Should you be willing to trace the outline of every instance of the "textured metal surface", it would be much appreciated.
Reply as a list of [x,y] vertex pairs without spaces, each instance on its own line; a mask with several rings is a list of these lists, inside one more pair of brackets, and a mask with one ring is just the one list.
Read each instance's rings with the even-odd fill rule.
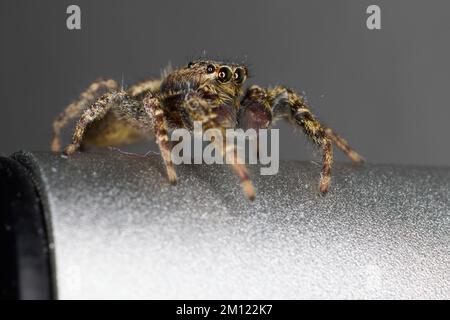
[[111,152],[101,154],[77,154],[68,159],[49,153],[16,154],[16,158],[32,169],[43,196],[51,230],[58,296],[64,298],[258,298],[450,298],[450,169],[364,165],[361,169],[336,164],[330,192],[324,199],[315,193],[320,167],[310,163],[281,162],[279,175],[259,176],[257,167],[250,168],[258,193],[255,203],[249,203],[243,196],[236,179],[225,166],[178,166],[179,184],[171,187],[166,179],[159,156],[144,158]]

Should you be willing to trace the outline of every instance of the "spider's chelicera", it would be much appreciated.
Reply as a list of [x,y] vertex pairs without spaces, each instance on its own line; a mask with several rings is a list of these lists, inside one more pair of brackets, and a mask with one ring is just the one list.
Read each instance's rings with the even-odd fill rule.
[[[243,91],[242,86],[248,75],[247,67],[239,64],[228,64],[215,61],[200,60],[192,62],[158,79],[144,81],[131,86],[127,89],[121,89],[115,80],[97,80],[82,94],[79,99],[68,106],[63,113],[58,116],[53,125],[54,133],[51,147],[54,152],[60,151],[60,132],[70,119],[79,117],[73,135],[72,143],[65,148],[64,152],[67,156],[84,146],[91,145],[100,147],[117,146],[134,143],[154,136],[159,146],[167,171],[170,182],[176,182],[177,177],[171,157],[171,141],[169,141],[169,131],[180,128],[193,129],[194,122],[200,122],[205,130],[214,128],[223,131],[230,128],[255,129],[267,129],[278,119],[283,118],[303,129],[304,133],[323,151],[323,164],[318,190],[324,195],[329,188],[331,167],[333,159],[332,143],[342,150],[353,162],[358,163],[362,161],[361,157],[349,147],[348,143],[329,128],[321,124],[312,113],[301,95],[285,87],[262,88],[255,85]],[[244,163],[237,158],[237,153],[234,147],[221,143],[221,155],[235,160],[230,165],[239,178],[244,192],[248,199],[254,200],[255,193]]]

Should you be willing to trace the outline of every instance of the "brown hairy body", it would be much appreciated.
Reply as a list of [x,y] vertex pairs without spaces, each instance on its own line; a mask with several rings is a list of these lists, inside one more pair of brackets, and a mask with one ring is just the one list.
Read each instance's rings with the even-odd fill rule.
[[[304,133],[323,151],[323,163],[319,186],[320,193],[325,194],[329,188],[333,158],[332,147],[333,143],[339,148],[355,163],[361,162],[362,158],[349,147],[348,143],[329,128],[321,124],[306,105],[302,96],[292,90],[279,86],[272,88],[251,87],[243,94],[242,86],[247,77],[248,72],[246,67],[238,64],[227,64],[215,61],[200,60],[191,63],[167,74],[160,79],[144,81],[131,86],[126,90],[120,89],[114,80],[97,80],[55,120],[53,125],[54,133],[51,148],[57,153],[60,149],[60,132],[70,119],[79,117],[74,131],[72,141],[64,150],[65,155],[69,155],[84,146],[91,145],[101,147],[126,145],[154,137],[160,149],[166,167],[169,180],[174,183],[177,178],[170,154],[171,146],[168,135],[171,129],[181,128],[192,129],[193,121],[200,121],[204,129],[215,128],[222,130],[238,127],[245,129],[269,128],[277,119],[284,118],[303,129]],[[256,196],[244,164],[239,164],[234,147],[224,145],[221,150],[222,155],[236,161],[230,165],[239,178],[245,195],[252,200]]]

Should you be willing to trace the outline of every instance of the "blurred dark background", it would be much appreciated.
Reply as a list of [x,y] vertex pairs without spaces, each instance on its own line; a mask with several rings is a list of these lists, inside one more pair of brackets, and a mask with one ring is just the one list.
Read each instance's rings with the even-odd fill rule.
[[[254,75],[249,82],[264,85],[284,84],[305,93],[317,116],[343,136],[371,162],[429,165],[450,165],[450,111],[448,98],[450,90],[450,1],[427,1],[409,0],[383,1],[348,0],[270,1],[106,1],[33,1],[1,0],[0,5],[0,153],[7,155],[20,149],[49,150],[52,119],[91,82],[99,77],[112,77],[126,85],[147,77],[157,76],[168,63],[178,66],[200,56],[246,61]],[[288,125],[281,124],[281,157],[287,159],[312,159],[313,148],[301,134]],[[382,30],[368,30],[366,26],[366,9],[371,3],[381,6]],[[81,6],[81,30],[70,31],[66,27],[66,9],[71,3]],[[153,144],[142,149],[156,148]]]

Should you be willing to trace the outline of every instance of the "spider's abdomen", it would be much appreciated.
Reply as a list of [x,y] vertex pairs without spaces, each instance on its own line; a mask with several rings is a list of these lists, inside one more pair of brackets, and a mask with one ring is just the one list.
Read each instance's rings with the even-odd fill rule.
[[130,125],[129,121],[124,119],[120,119],[112,112],[110,112],[102,119],[93,123],[87,127],[82,144],[83,147],[95,146],[98,147],[118,147],[138,142],[139,141],[148,139],[151,135],[150,133],[144,133],[144,131],[138,129],[137,126]]

